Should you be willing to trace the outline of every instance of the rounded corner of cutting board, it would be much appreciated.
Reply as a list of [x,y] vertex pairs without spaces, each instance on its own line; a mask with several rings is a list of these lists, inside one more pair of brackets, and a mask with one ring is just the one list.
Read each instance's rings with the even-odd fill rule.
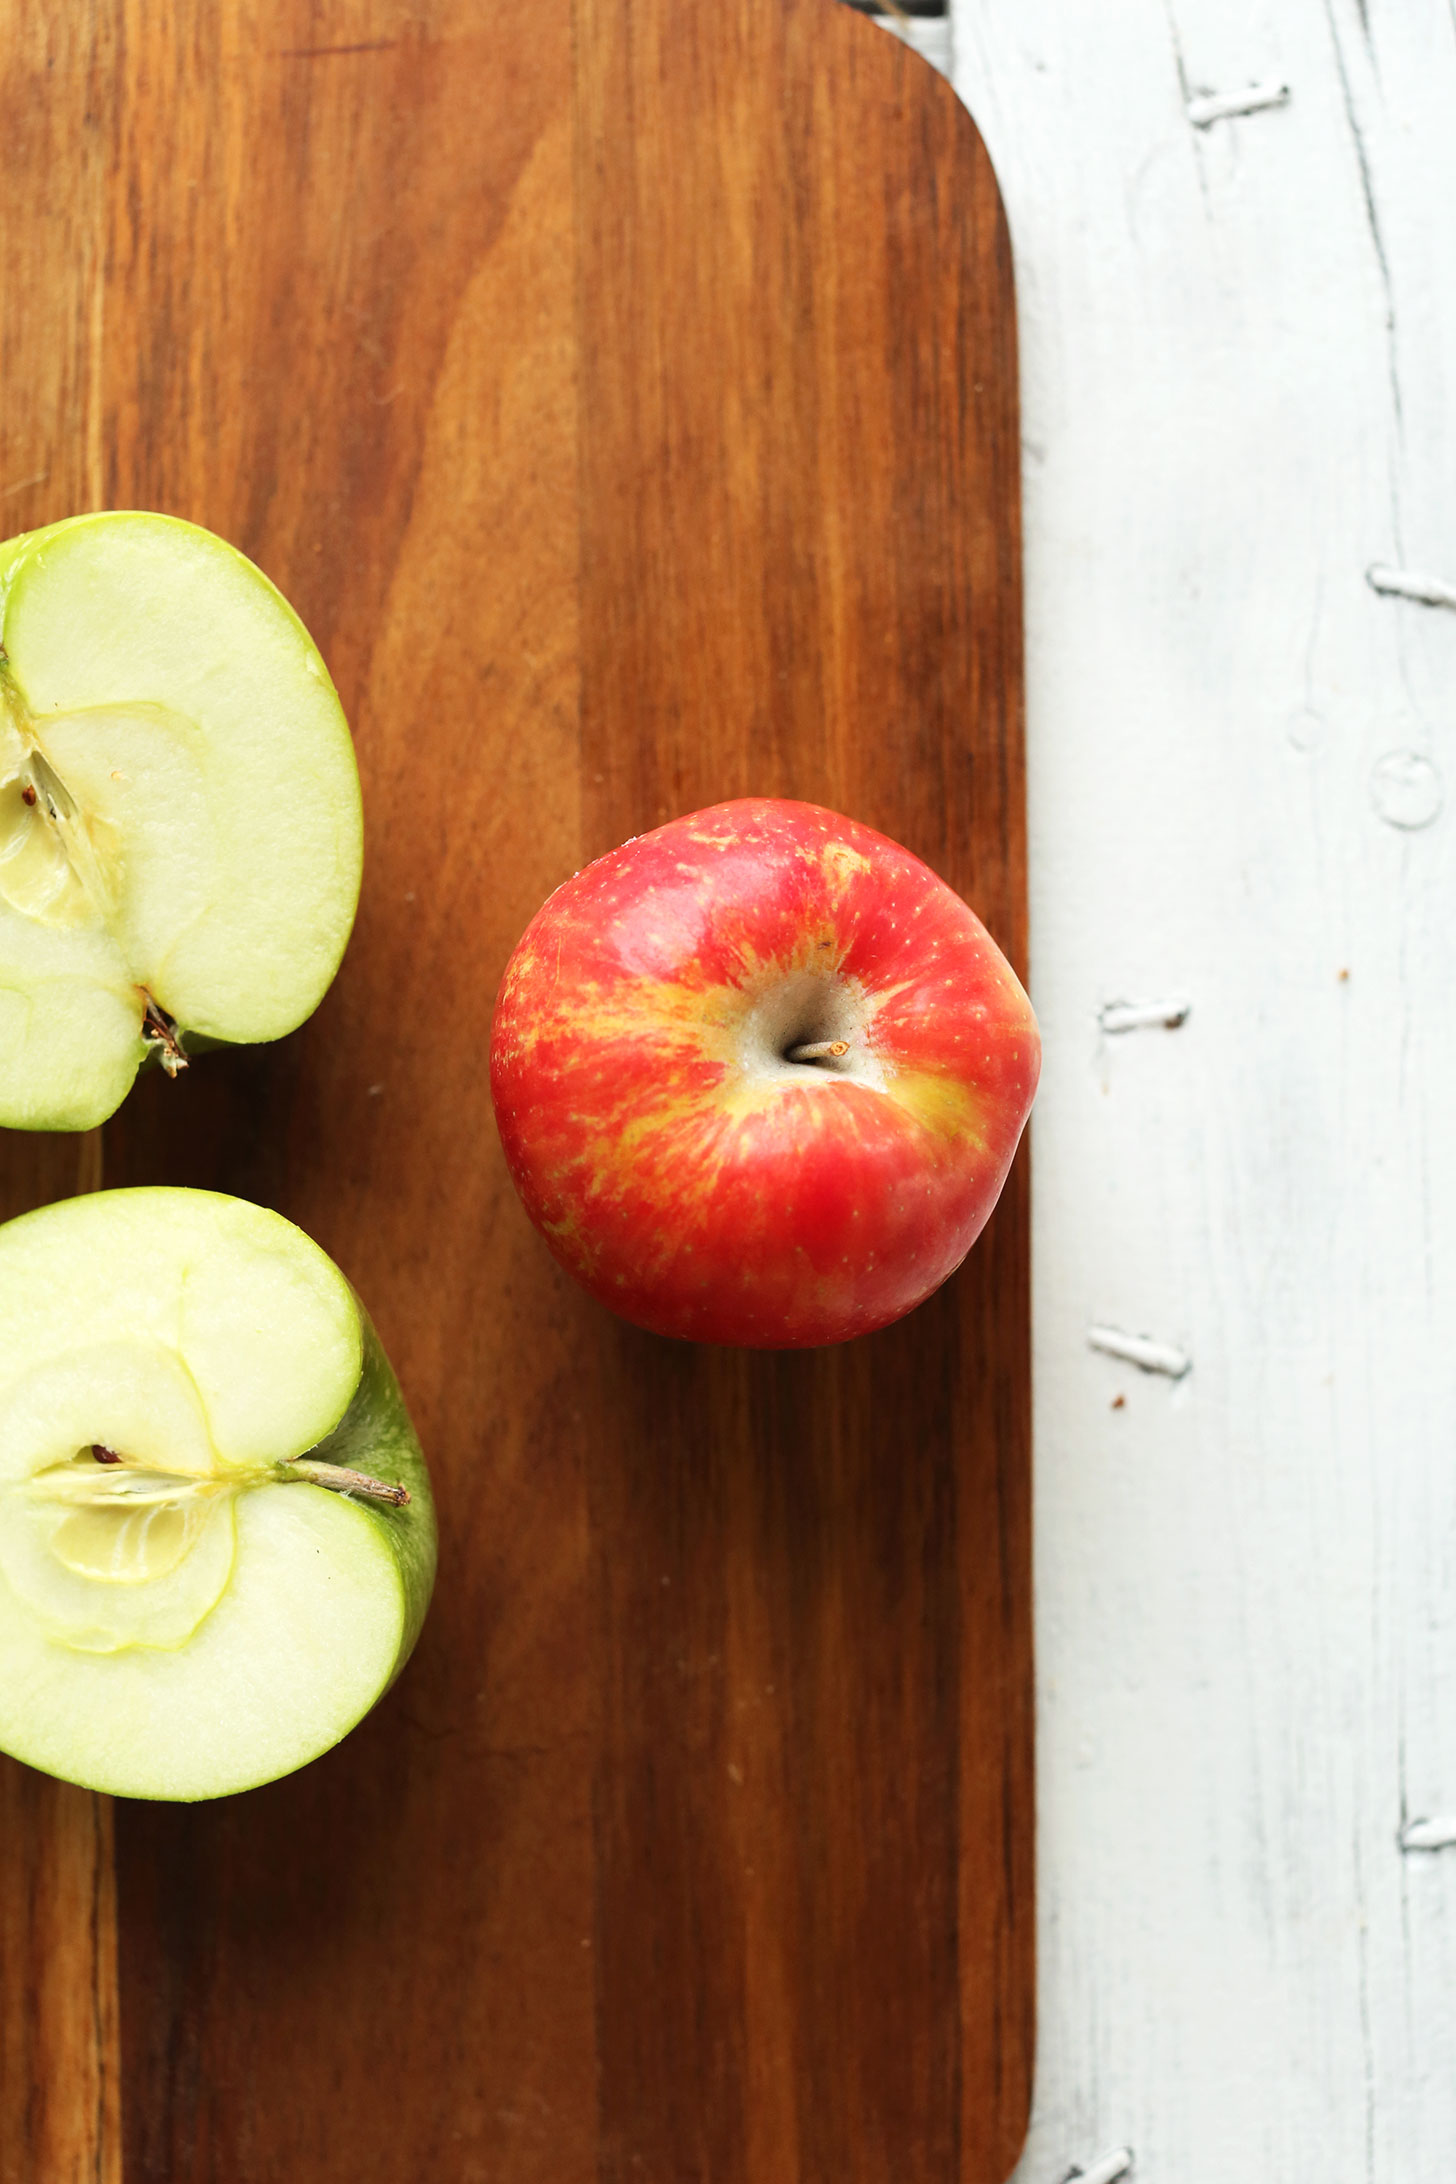
[[863,84],[879,84],[883,98],[904,105],[906,125],[928,118],[958,148],[970,171],[978,175],[977,191],[990,195],[1004,235],[1009,263],[1011,244],[1003,193],[990,151],[974,111],[953,81],[912,45],[894,34],[884,22],[842,0],[789,0],[812,13],[816,35],[827,45],[839,43],[852,59]]

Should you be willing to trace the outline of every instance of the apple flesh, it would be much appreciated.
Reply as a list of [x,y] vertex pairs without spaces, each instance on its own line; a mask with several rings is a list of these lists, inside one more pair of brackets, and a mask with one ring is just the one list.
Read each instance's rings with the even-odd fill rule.
[[1005,958],[967,905],[916,856],[864,825],[808,803],[747,798],[688,815],[626,844],[567,881],[537,914],[508,963],[491,1043],[493,1096],[507,1163],[528,1212],[559,1261],[598,1298],[630,1320],[665,1335],[754,1348],[834,1343],[894,1322],[934,1291],[963,1259],[999,1196],[1034,1096],[1041,1050],[1030,1003]]
[[265,577],[229,544],[194,526],[152,513],[82,515],[0,545],[0,1126],[84,1130],[113,1113],[151,1049],[174,1071],[184,1061],[187,1032],[226,1043],[276,1040],[316,1008],[337,969],[352,923],[359,887],[362,836],[358,776],[346,722],[321,657],[297,617]]
[[414,1645],[434,1581],[435,1527],[428,1475],[400,1391],[368,1320],[343,1275],[305,1235],[273,1212],[213,1193],[158,1188],[107,1192],[62,1202],[0,1226],[0,1749],[58,1777],[125,1796],[193,1801],[239,1790],[290,1772],[338,1742],[388,1688]]

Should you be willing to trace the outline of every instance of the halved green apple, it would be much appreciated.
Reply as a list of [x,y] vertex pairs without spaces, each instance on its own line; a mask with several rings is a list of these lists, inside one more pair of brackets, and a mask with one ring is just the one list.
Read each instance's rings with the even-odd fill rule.
[[357,906],[362,842],[359,784],[348,727],[321,656],[293,611],[256,566],[212,533],[162,515],[126,512],[79,516],[0,545],[0,1126],[87,1129],[116,1110],[151,1047],[172,1071],[184,1061],[187,1031],[229,1044],[273,1040],[298,1026],[316,1007],[338,967]]
[[0,1227],[0,1750],[71,1782],[132,1797],[196,1800],[236,1791],[290,1772],[342,1739],[391,1684],[416,1640],[434,1580],[435,1524],[428,1474],[395,1377],[347,1280],[318,1247],[279,1215],[219,1194],[155,1187],[64,1200]]

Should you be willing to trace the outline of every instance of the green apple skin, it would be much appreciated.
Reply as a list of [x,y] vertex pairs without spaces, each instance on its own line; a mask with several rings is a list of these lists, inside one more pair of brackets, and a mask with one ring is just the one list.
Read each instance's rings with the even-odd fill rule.
[[358,773],[347,725],[323,661],[299,618],[266,577],[231,546],[200,528],[163,515],[125,511],[77,516],[0,544],[0,1127],[85,1130],[115,1112],[147,1055],[160,1052],[148,1023],[149,999],[195,1048],[276,1040],[297,1027],[317,1006],[338,968],[355,916],[363,853]]
[[[402,1484],[410,1497],[402,1507],[364,1496],[352,1503],[389,1553],[397,1574],[400,1609],[400,1637],[389,1676],[377,1696],[391,1688],[415,1647],[430,1603],[437,1569],[437,1522],[429,1471],[400,1386],[365,1308],[355,1294],[363,1341],[360,1379],[347,1411],[333,1432],[308,1452],[311,1459]],[[296,1490],[318,1495],[328,1490],[306,1484]]]
[[[429,1474],[398,1383],[362,1304],[326,1254],[279,1215],[219,1194],[159,1188],[100,1193],[50,1206],[0,1227],[0,1750],[53,1776],[113,1795],[189,1802],[244,1790],[293,1771],[338,1743],[388,1690],[408,1659],[425,1617],[436,1570],[436,1524]],[[184,1503],[205,1508],[200,1538],[156,1584],[79,1579],[46,1545],[56,1506],[43,1489],[59,1471],[70,1484],[93,1428],[98,1442],[144,1448],[145,1475],[109,1465],[94,1475],[106,1487],[163,1472]],[[290,1468],[299,1458],[407,1489],[404,1505],[315,1483]]]

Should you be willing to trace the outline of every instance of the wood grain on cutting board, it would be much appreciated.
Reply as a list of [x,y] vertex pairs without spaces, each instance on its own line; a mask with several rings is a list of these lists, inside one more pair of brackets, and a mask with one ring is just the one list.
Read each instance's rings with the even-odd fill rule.
[[106,1181],[203,1183],[273,1203],[316,1235],[366,1296],[403,1378],[441,1485],[441,1587],[417,1657],[390,1700],[336,1753],[287,1782],[203,1809],[117,1806],[124,2174],[135,2180],[489,2178],[491,2183],[884,2184],[1005,2175],[1024,2129],[1033,2039],[1025,1165],[964,1273],[901,1328],[818,1355],[749,1355],[664,1344],[603,1316],[551,1264],[510,1193],[491,1124],[485,1068],[491,1001],[509,947],[546,892],[588,857],[673,813],[744,791],[803,795],[847,809],[925,854],[1023,960],[1024,873],[1014,324],[1008,251],[993,178],[967,116],[921,62],[831,0],[738,0],[690,13],[653,1],[369,9],[261,3],[169,24],[142,7],[98,10],[89,49],[34,17],[28,35],[54,142],[47,174],[23,166],[10,222],[54,216],[57,159],[91,176],[88,274],[63,253],[3,304],[17,353],[81,359],[36,409],[18,480],[88,433],[100,476],[24,486],[9,531],[89,501],[167,508],[234,538],[285,588],[322,644],[356,731],[370,828],[361,920],[336,989],[298,1038],[143,1084],[105,1134]]

